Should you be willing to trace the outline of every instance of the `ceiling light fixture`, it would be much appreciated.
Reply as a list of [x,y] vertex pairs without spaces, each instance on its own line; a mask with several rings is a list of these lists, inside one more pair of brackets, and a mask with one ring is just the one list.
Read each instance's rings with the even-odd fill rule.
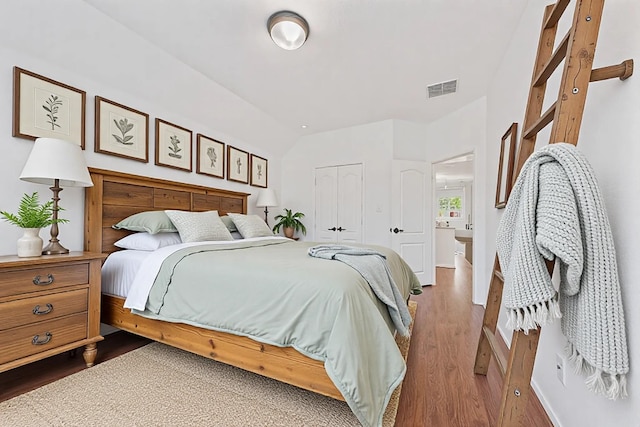
[[282,11],[274,13],[268,20],[267,26],[270,36],[276,45],[286,50],[294,50],[300,48],[305,42],[309,34],[309,26],[305,19],[293,12],[289,11]]

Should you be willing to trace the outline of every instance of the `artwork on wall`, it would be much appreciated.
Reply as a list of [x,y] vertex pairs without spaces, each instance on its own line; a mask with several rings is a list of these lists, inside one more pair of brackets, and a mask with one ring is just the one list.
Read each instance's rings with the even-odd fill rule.
[[258,187],[267,188],[268,161],[263,158],[253,154],[251,154],[251,164],[250,185]]
[[192,170],[192,132],[187,129],[157,118],[155,120],[155,164],[191,172]]
[[95,142],[94,151],[99,153],[108,154],[147,163],[148,159],[148,135],[149,115],[101,97],[95,96]]
[[503,208],[507,205],[508,198],[512,188],[514,169],[516,146],[517,123],[512,123],[508,129],[502,137],[501,142],[496,191],[495,207],[499,209]]
[[241,150],[229,145],[227,147],[227,180],[232,181],[241,182],[247,184],[249,181],[249,154],[245,151]]
[[197,134],[197,141],[196,172],[202,174],[208,175],[219,178],[224,178],[225,152],[225,144],[201,134]]
[[40,137],[50,137],[70,141],[80,145],[84,150],[85,144],[85,110],[86,92],[20,68],[14,66],[13,136],[34,140]]

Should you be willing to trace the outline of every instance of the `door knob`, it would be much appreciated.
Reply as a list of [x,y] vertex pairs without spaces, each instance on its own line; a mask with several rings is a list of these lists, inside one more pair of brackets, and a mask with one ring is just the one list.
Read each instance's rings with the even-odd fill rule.
[[335,226],[331,228],[328,228],[329,231],[336,231],[337,230]]
[[338,226],[337,231],[342,232],[342,231],[346,231],[346,229],[341,227],[339,227]]
[[403,232],[405,231],[401,229],[398,229],[396,226],[392,231],[396,234]]

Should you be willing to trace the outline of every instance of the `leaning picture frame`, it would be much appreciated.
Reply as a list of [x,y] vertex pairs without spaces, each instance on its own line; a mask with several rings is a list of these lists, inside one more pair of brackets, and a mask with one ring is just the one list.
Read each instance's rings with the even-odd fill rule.
[[12,136],[33,140],[40,137],[56,138],[76,143],[84,149],[85,145],[85,112],[86,92],[76,88],[15,66],[14,65],[13,118]]
[[95,137],[94,152],[111,155],[148,163],[149,127],[149,115],[142,112],[123,105],[99,96],[95,96]]
[[161,119],[155,118],[155,164],[161,166],[192,172],[192,131]]
[[218,178],[224,178],[225,158],[225,144],[221,142],[198,133],[197,135],[196,162],[196,173],[212,176]]
[[249,183],[249,153],[227,144],[227,180],[239,182],[247,184]]
[[251,168],[250,181],[250,185],[257,187],[267,188],[268,180],[268,160],[251,153],[250,161]]
[[517,130],[517,123],[512,123],[501,139],[500,153],[497,178],[497,182],[495,204],[495,208],[503,209],[506,205],[512,188],[515,158]]

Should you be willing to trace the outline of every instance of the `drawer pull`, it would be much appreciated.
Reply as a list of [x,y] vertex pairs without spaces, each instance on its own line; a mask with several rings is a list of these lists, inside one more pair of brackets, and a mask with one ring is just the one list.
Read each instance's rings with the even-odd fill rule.
[[35,335],[32,340],[32,345],[42,345],[46,344],[52,339],[52,335],[50,332],[46,332],[45,334],[45,338],[41,341],[39,335]]
[[44,315],[50,313],[53,309],[53,305],[49,303],[46,304],[47,309],[43,311],[40,311],[40,305],[36,305],[33,309],[32,311],[34,315]]
[[41,277],[40,275],[36,276],[33,280],[33,284],[36,285],[44,286],[52,284],[54,281],[54,277],[52,274],[48,274],[47,277],[47,281],[45,282],[41,282]]

